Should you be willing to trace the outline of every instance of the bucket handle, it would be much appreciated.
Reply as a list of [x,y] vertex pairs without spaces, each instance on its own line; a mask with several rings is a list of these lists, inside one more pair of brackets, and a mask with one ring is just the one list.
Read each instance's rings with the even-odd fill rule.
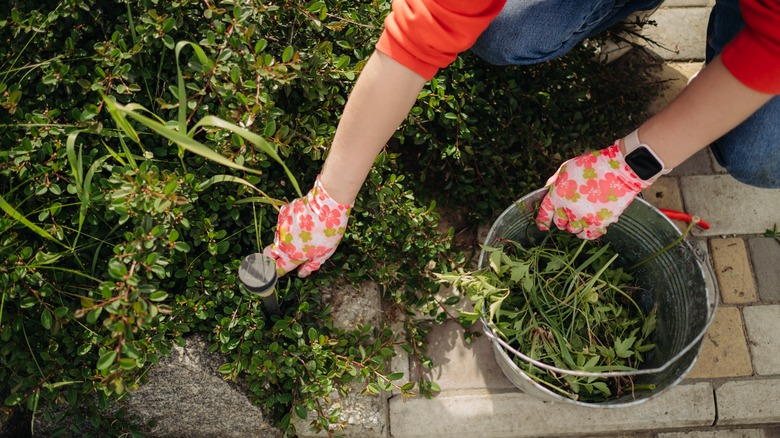
[[485,318],[481,318],[485,335],[513,354],[525,361],[540,368],[560,374],[583,377],[616,377],[642,375],[660,373],[665,371],[687,353],[703,338],[713,321],[717,309],[719,298],[717,286],[715,282],[711,264],[702,257],[695,249],[693,253],[702,267],[705,277],[705,283],[709,283],[713,291],[712,309],[703,328],[691,342],[687,344],[684,348],[660,367],[634,370],[635,371],[620,371],[592,372],[577,370],[562,369],[542,362],[532,358],[518,351],[494,333],[493,327]]

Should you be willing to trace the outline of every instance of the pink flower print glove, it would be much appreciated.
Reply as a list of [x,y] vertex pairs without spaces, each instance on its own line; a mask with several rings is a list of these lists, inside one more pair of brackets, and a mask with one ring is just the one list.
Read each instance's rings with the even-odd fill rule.
[[275,258],[278,274],[283,275],[298,267],[298,277],[307,277],[334,253],[345,231],[352,205],[340,204],[328,195],[318,177],[312,190],[304,197],[282,207],[279,213],[274,243],[264,248],[264,255]]
[[590,240],[595,239],[606,233],[607,226],[615,222],[640,191],[652,184],[655,180],[645,181],[639,178],[627,164],[617,142],[615,144],[599,151],[588,153],[565,162],[548,181],[549,190],[542,202],[536,221],[538,228],[543,231],[548,231],[552,221],[560,230],[567,230],[580,238]]

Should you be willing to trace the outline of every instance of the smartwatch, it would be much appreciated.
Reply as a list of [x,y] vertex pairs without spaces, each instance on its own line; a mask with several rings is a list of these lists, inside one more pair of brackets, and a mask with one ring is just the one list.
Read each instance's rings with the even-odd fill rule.
[[624,138],[625,151],[625,161],[641,180],[647,181],[670,172],[672,169],[667,168],[659,156],[646,144],[640,143],[637,130],[636,130]]

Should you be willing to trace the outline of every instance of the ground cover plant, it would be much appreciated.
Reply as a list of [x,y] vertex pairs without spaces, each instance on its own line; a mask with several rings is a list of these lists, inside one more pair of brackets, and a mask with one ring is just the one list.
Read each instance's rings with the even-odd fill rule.
[[[404,127],[380,156],[353,210],[350,226],[338,252],[316,276],[303,280],[290,276],[280,280],[282,316],[269,318],[259,300],[241,293],[235,280],[241,258],[271,242],[278,204],[307,191],[320,167],[352,83],[371,52],[390,1],[251,2],[176,0],[46,0],[35,2],[12,0],[0,3],[0,161],[0,396],[4,413],[23,419],[28,434],[34,418],[44,418],[61,436],[143,434],[145,428],[121,411],[121,398],[144,382],[145,371],[193,332],[203,334],[224,360],[224,377],[245,382],[253,402],[263,406],[286,433],[295,434],[290,418],[319,413],[314,427],[325,428],[341,420],[321,407],[322,397],[356,379],[365,381],[369,393],[393,389],[400,376],[385,365],[397,344],[429,367],[424,351],[425,323],[412,317],[421,313],[443,318],[433,294],[439,288],[431,272],[464,264],[466,258],[453,248],[454,232],[437,230],[439,196],[428,181],[441,181],[451,197],[473,206],[470,215],[485,219],[548,176],[561,159],[589,147],[602,147],[640,118],[648,87],[626,86],[638,77],[630,64],[606,72],[583,47],[564,60],[528,68],[494,68],[466,54],[427,85]],[[341,282],[379,282],[388,305],[407,323],[405,336],[381,327],[335,328],[320,292]],[[423,381],[399,389],[430,395],[436,384]]]

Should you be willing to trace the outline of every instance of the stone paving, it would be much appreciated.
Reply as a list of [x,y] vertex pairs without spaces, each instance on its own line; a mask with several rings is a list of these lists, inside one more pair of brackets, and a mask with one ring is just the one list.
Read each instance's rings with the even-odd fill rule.
[[[709,231],[696,229],[688,239],[707,252],[720,292],[719,308],[703,342],[697,361],[682,382],[657,397],[636,406],[613,408],[596,408],[541,401],[516,389],[503,374],[494,359],[489,340],[482,336],[467,346],[458,325],[450,322],[437,327],[431,332],[429,353],[437,366],[428,373],[443,389],[434,399],[389,397],[387,424],[376,437],[556,437],[560,436],[630,438],[779,438],[780,430],[780,241],[762,236],[765,231],[780,223],[780,190],[756,189],[735,181],[719,166],[707,150],[700,152],[644,192],[644,198],[654,205],[699,215],[713,226]],[[666,48],[649,47],[667,62],[659,74],[669,85],[660,100],[649,105],[658,111],[684,87],[689,77],[702,66],[705,28],[712,0],[669,0],[651,17],[659,24],[642,32]],[[347,426],[346,436],[367,436],[351,433]]]

